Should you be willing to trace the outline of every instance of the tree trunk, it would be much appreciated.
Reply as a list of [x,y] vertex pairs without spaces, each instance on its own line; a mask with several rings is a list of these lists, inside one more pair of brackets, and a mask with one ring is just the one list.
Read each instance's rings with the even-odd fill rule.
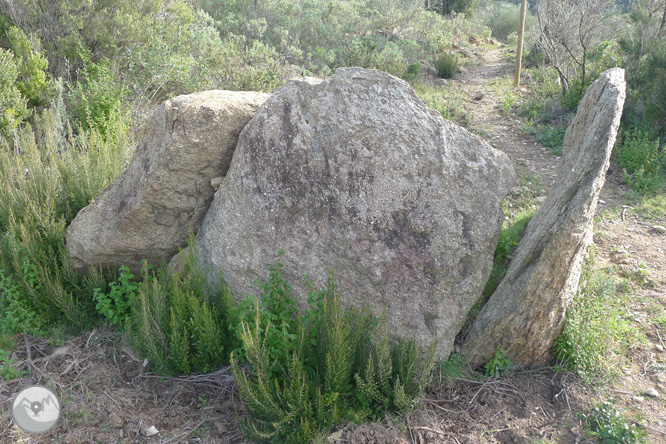
[[565,136],[562,159],[557,185],[549,192],[548,197],[529,224],[506,275],[478,316],[463,343],[461,353],[473,366],[481,366],[494,357],[499,347],[503,348],[518,367],[544,366],[550,358],[549,352],[563,328],[567,306],[576,293],[588,245],[592,239],[593,217],[604,180],[620,120],[625,93],[624,70],[616,68],[604,73],[588,90],[579,106],[577,114]]

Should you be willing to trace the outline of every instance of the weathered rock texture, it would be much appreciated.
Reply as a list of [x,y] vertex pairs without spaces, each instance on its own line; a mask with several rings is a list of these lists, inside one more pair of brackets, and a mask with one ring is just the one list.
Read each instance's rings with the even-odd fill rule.
[[473,365],[482,365],[494,357],[499,345],[512,356],[513,362],[522,367],[542,366],[549,360],[549,351],[563,330],[566,308],[577,290],[587,249],[592,240],[593,218],[619,125],[625,94],[624,71],[616,68],[603,73],[597,81],[589,87],[565,136],[558,180],[529,224],[506,275],[475,321],[464,342],[461,353],[470,359]]
[[235,298],[240,299],[257,292],[256,279],[265,278],[279,250],[285,250],[283,273],[303,307],[307,295],[303,276],[308,275],[317,289],[322,287],[329,267],[333,269],[343,305],[368,306],[379,315],[386,309],[393,337],[415,337],[422,344],[429,344],[436,333],[439,357],[447,356],[470,307],[479,296],[491,269],[493,255],[502,222],[501,202],[516,180],[508,158],[474,135],[446,120],[422,104],[408,83],[376,70],[340,69],[326,80],[307,79],[291,82],[271,96],[243,130],[228,174],[217,193],[198,236],[201,262],[212,271],[222,270]]
[[75,267],[81,269],[96,266],[127,265],[137,272],[143,259],[158,265],[162,259],[169,260],[186,242],[189,226],[197,233],[215,192],[215,179],[226,174],[241,130],[268,96],[262,93],[247,92],[209,91],[174,98],[158,108],[153,115],[129,165],[120,176],[107,187],[93,203],[81,210],[67,230],[67,247]]

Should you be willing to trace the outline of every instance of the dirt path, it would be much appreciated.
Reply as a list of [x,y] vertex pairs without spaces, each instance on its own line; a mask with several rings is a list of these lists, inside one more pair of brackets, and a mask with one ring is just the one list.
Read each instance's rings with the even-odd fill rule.
[[509,80],[512,85],[515,68],[515,63],[508,60],[500,48],[494,48],[489,51],[481,54],[483,58],[480,66],[467,69],[455,79],[463,86],[469,98],[465,105],[473,117],[470,129],[479,134],[494,147],[506,153],[510,158],[514,168],[519,177],[529,177],[530,173],[534,174],[547,189],[556,176],[556,167],[559,158],[552,153],[550,149],[540,145],[532,135],[528,135],[522,129],[524,121],[509,109],[505,116],[502,111],[502,103],[510,93],[519,99],[519,94],[502,87]]

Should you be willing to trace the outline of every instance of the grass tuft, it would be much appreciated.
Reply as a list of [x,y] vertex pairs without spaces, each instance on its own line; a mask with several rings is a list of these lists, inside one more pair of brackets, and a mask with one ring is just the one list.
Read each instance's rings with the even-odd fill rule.
[[567,311],[567,321],[563,332],[556,344],[555,355],[564,363],[565,367],[577,374],[587,382],[605,381],[617,375],[626,359],[628,350],[638,342],[645,341],[644,334],[637,329],[626,314],[626,308],[629,304],[631,296],[626,292],[627,286],[617,277],[597,271],[588,263],[584,268],[580,289]]

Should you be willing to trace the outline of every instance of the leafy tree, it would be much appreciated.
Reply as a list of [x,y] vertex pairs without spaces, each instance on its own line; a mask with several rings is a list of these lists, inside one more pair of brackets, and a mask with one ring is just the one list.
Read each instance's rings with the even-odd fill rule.
[[18,70],[12,54],[10,51],[0,48],[0,135],[6,138],[10,138],[13,131],[23,120],[30,116],[31,112],[27,107],[27,100],[22,96],[20,91],[15,84],[18,77]]
[[18,70],[18,76],[17,87],[24,97],[29,100],[29,104],[33,107],[43,105],[46,101],[48,97],[51,82],[47,73],[48,65],[48,60],[41,53],[39,49],[39,39],[33,34],[30,38],[21,30],[15,26],[10,28],[7,34],[10,47],[14,54]]

